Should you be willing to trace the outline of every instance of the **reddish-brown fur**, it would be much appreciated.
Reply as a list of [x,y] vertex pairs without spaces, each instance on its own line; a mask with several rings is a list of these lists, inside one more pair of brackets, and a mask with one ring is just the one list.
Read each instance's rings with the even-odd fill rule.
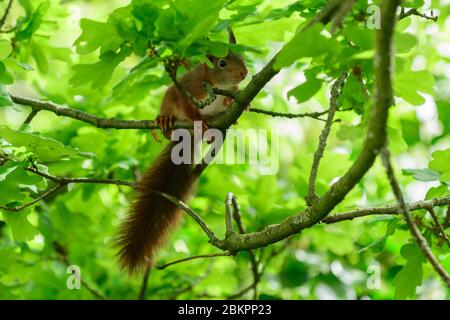
[[[119,249],[119,259],[122,267],[128,269],[130,273],[141,270],[153,263],[155,252],[164,245],[170,232],[176,227],[182,216],[181,210],[175,205],[153,191],[163,192],[176,197],[182,201],[187,201],[196,183],[196,177],[193,173],[193,165],[187,164],[175,165],[171,159],[171,151],[176,143],[171,141],[146,173],[138,184],[137,190],[138,194],[127,217],[121,225],[116,243]],[[214,86],[236,88],[238,83],[244,79],[247,74],[247,70],[241,57],[231,53],[224,58],[227,62],[227,68],[219,68],[218,64],[219,58],[210,58],[215,68],[210,68],[205,64],[200,65],[182,77],[179,83],[197,99],[204,99],[207,94],[203,86],[203,82],[208,82]],[[216,114],[201,114],[197,108],[191,105],[190,101],[172,85],[166,92],[161,108],[161,112],[158,120],[166,137],[170,138],[170,125],[176,120],[188,120],[192,121],[205,119]]]
[[193,166],[188,164],[175,165],[171,160],[171,151],[176,142],[170,142],[143,177],[138,184],[137,190],[138,194],[132,206],[131,212],[121,225],[117,242],[119,248],[119,257],[121,265],[126,268],[132,273],[140,270],[151,264],[155,251],[165,243],[168,235],[177,225],[182,217],[182,213],[178,207],[153,191],[160,191],[174,196],[183,201],[187,201],[196,181],[192,173]]

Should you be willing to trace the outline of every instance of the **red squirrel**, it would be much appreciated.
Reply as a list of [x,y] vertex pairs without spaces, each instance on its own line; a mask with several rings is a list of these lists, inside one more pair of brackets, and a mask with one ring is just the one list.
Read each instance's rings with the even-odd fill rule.
[[[171,195],[184,202],[188,200],[195,187],[197,175],[193,173],[194,164],[174,164],[171,159],[171,152],[176,143],[171,141],[145,173],[136,188],[138,194],[133,203],[130,212],[121,224],[116,242],[120,265],[131,273],[140,271],[153,265],[155,252],[165,244],[169,233],[175,229],[182,217],[182,211],[174,204],[156,192],[161,192]],[[237,90],[237,85],[246,77],[248,72],[242,57],[230,51],[226,57],[222,58],[208,56],[214,67],[210,67],[206,64],[201,64],[183,76],[179,81],[182,87],[198,100],[205,100],[208,96],[204,83],[220,89]],[[228,97],[217,95],[216,99],[210,104],[201,109],[197,108],[188,97],[172,85],[166,92],[162,102],[160,113],[157,120],[166,138],[170,139],[171,133],[170,129],[175,120],[200,121],[204,122],[203,129],[207,128],[204,120],[225,111],[232,101]],[[232,44],[236,43],[233,32],[229,29],[229,40]]]

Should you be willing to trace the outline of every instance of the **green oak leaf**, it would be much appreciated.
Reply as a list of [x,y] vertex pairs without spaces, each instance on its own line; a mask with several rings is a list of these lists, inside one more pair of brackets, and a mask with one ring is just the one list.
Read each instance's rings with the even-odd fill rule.
[[417,45],[417,39],[414,35],[407,33],[399,33],[395,35],[396,53],[407,53],[413,48]]
[[174,3],[176,8],[183,16],[186,20],[182,22],[185,35],[177,44],[183,49],[188,47],[196,40],[204,37],[215,24],[219,17],[219,13],[227,1],[223,0],[215,0],[209,1],[207,6],[202,1],[180,0]]
[[408,112],[410,113],[406,113],[403,115],[405,116],[400,119],[401,129],[403,137],[409,146],[415,145],[416,143],[420,143],[421,139],[420,134],[420,124],[418,120],[417,119],[415,112]]
[[411,175],[413,176],[415,180],[422,181],[438,181],[440,176],[439,173],[433,170],[426,168],[424,169],[402,169],[403,174],[406,175]]
[[350,75],[345,83],[343,88],[340,100],[344,103],[342,104],[346,106],[348,105],[354,109],[358,114],[362,114],[364,111],[364,105],[368,99],[364,92],[364,87],[358,79],[354,74],[350,74]]
[[114,98],[122,101],[128,105],[132,105],[137,103],[143,99],[148,95],[149,90],[155,89],[160,87],[165,84],[165,78],[151,73],[151,71],[142,68],[138,68],[131,72],[119,83],[113,88],[113,96]]
[[[5,73],[0,74],[0,85],[10,85],[14,83],[14,79],[12,74],[8,71],[3,72]],[[0,106],[9,106],[12,104],[7,104],[9,103],[9,99],[7,96],[6,101],[7,102],[0,102]],[[1,105],[3,103],[7,103],[6,105]],[[1,97],[0,99],[1,101]]]
[[36,11],[32,14],[30,21],[25,25],[24,29],[20,30],[16,35],[15,39],[18,41],[22,41],[25,40],[30,39],[33,35],[39,28],[44,21],[44,18],[48,11],[50,7],[50,1],[43,1],[39,6]]
[[92,89],[97,89],[106,85],[110,80],[116,67],[127,57],[131,54],[132,48],[127,46],[123,46],[119,53],[112,52],[108,52],[100,56],[100,61],[93,64],[79,64],[74,66],[73,69],[75,73],[70,80],[70,84],[76,87],[84,85],[91,84]]
[[435,99],[438,115],[438,117],[443,127],[443,135],[448,135],[450,132],[450,101],[436,100]]
[[9,162],[0,167],[0,205],[7,205],[14,202],[20,202],[26,198],[26,194],[31,191],[36,192],[40,189],[45,189],[47,186],[46,180],[42,177],[29,172],[25,170],[27,163],[25,162]]
[[304,284],[309,280],[308,265],[289,256],[283,264],[282,268],[279,273],[280,281],[283,286],[287,288],[292,288],[300,286]]
[[0,107],[11,106],[13,105],[13,103],[6,89],[5,85],[0,85]]
[[362,52],[372,51],[374,47],[375,30],[371,30],[357,25],[347,25],[344,29],[347,39],[349,40]]
[[2,60],[8,57],[11,53],[13,49],[10,42],[8,40],[4,39],[0,39],[0,60]]
[[410,243],[405,245],[401,248],[401,256],[407,260],[406,264],[402,268],[396,275],[393,281],[395,289],[395,297],[399,299],[414,298],[417,286],[418,286],[422,283],[423,271],[423,264],[426,260],[420,248],[414,243]]
[[426,195],[425,198],[427,200],[434,198],[446,196],[450,194],[450,188],[446,185],[443,184],[437,187],[432,187],[428,190]]
[[310,79],[307,79],[307,81],[298,86],[287,93],[288,97],[293,96],[295,97],[298,103],[300,103],[308,100],[316,94],[320,89],[322,85],[322,81],[318,79],[314,78]]
[[388,126],[387,131],[390,147],[393,153],[395,154],[399,154],[406,151],[408,149],[408,145],[403,137],[402,132],[401,130],[390,126]]
[[38,233],[38,229],[29,222],[27,218],[30,213],[30,208],[27,208],[19,212],[11,212],[5,211],[3,214],[7,224],[10,226],[14,240],[21,242],[32,240]]
[[430,95],[434,94],[434,85],[435,81],[433,75],[429,72],[424,70],[420,71],[414,71],[408,70],[395,75],[394,85],[394,89],[395,95],[400,97],[409,103],[416,106],[422,105],[425,101],[425,99],[419,92],[430,94]]
[[48,162],[57,161],[69,157],[80,157],[79,151],[73,148],[65,146],[61,143],[55,140],[49,138],[41,137],[31,133],[27,133],[20,131],[14,130],[3,124],[0,128],[0,136],[10,144],[16,147],[25,147],[28,151],[33,153],[43,162]]
[[437,172],[441,175],[441,181],[446,182],[450,182],[450,147],[449,149],[443,150],[438,150],[432,153],[433,158],[429,163],[428,167],[433,170]]
[[328,38],[321,34],[323,27],[320,23],[302,32],[299,32],[285,45],[277,56],[274,65],[274,69],[280,69],[290,65],[300,58],[305,57],[316,57],[326,53],[330,53],[337,54],[340,50],[339,42],[332,38]]
[[404,7],[411,8],[419,8],[423,6],[424,4],[424,0],[405,0],[403,4]]
[[132,15],[139,20],[142,25],[142,29],[145,33],[149,38],[155,30],[155,23],[158,16],[160,8],[156,5],[145,0],[136,0],[132,2]]
[[117,32],[115,27],[110,23],[98,22],[93,20],[87,19],[82,19],[80,22],[80,26],[83,32],[80,36],[75,42],[77,53],[82,54],[86,54],[94,51],[99,48],[101,53],[102,54],[110,51],[114,52],[118,50],[122,44],[123,40]]

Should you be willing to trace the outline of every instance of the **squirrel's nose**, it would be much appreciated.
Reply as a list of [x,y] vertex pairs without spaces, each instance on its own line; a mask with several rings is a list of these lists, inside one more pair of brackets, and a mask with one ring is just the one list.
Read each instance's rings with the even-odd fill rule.
[[243,69],[240,73],[242,80],[245,79],[248,73],[247,69]]

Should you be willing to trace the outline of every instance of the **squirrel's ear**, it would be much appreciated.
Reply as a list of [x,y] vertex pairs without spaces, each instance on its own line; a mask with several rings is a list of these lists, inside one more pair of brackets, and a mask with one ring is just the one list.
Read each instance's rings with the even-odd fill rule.
[[210,54],[206,54],[206,56],[210,63],[205,63],[209,66],[207,67],[213,68],[215,67],[217,62],[217,58]]
[[231,27],[232,26],[228,26],[229,39],[229,43],[232,44],[236,44],[236,39]]

